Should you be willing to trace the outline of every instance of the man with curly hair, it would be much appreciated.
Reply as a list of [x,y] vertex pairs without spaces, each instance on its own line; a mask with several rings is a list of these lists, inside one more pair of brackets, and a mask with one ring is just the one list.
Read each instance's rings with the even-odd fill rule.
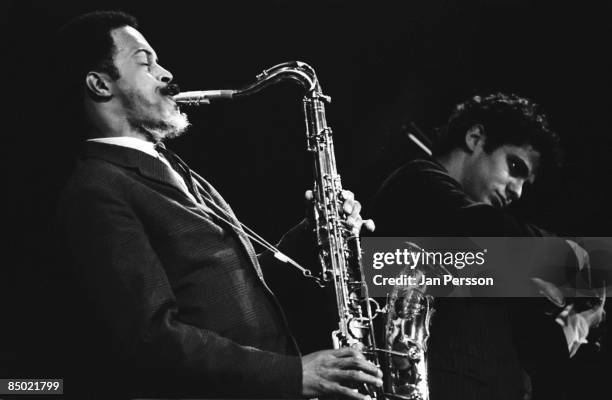
[[[457,105],[443,131],[442,139],[435,145],[433,157],[410,162],[396,171],[386,180],[375,199],[377,232],[383,232],[390,237],[406,235],[405,226],[424,235],[430,234],[486,236],[492,234],[504,236],[543,235],[539,229],[511,217],[501,210],[520,198],[525,186],[532,183],[541,172],[558,163],[559,155],[558,135],[549,128],[546,116],[540,112],[538,106],[526,99],[517,96],[498,93],[484,97],[476,96],[465,102]],[[436,210],[436,219],[425,213],[407,213],[400,215],[388,215],[384,206],[391,202],[406,210],[406,199],[420,210]],[[405,221],[407,225],[401,224],[399,220]]]
[[[486,96],[476,96],[456,106],[431,157],[410,161],[392,174],[384,183],[375,198],[372,211],[377,224],[377,236],[470,236],[474,237],[543,236],[546,232],[508,213],[504,208],[521,198],[526,185],[532,184],[543,171],[559,162],[559,137],[550,128],[546,117],[534,102],[518,96],[498,93]],[[538,302],[533,300],[473,299],[446,298],[437,299],[428,356],[430,379],[431,400],[452,399],[490,399],[557,398],[563,395],[563,387],[556,384],[566,370],[570,348],[575,350],[577,343],[572,327],[560,327],[554,318],[544,316]]]

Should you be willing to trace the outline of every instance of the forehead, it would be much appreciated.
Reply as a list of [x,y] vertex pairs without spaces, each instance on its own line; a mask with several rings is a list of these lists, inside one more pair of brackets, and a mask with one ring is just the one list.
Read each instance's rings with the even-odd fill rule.
[[125,26],[126,27],[117,28],[111,31],[111,35],[114,41],[116,49],[115,58],[123,58],[131,56],[136,51],[140,49],[145,49],[152,53],[154,52],[152,48],[141,33],[133,27]]

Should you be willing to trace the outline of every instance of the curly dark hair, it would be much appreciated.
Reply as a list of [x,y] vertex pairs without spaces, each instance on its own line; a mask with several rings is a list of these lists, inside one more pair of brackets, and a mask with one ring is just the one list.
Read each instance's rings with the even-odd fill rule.
[[135,17],[120,11],[96,11],[76,17],[61,28],[57,37],[57,46],[55,54],[55,66],[64,87],[63,93],[67,96],[67,100],[77,100],[82,97],[86,74],[93,70],[106,73],[113,79],[119,79],[119,72],[114,63],[113,59],[116,49],[111,34],[112,30],[126,26],[138,28],[138,23]]
[[484,96],[475,96],[464,102],[457,105],[451,115],[434,150],[434,154],[446,154],[454,149],[465,146],[465,135],[470,128],[476,125],[482,126],[486,139],[484,149],[488,154],[500,146],[507,144],[520,146],[531,145],[540,153],[543,165],[548,167],[560,165],[561,155],[558,136],[550,127],[547,117],[533,101],[514,94],[496,93]]

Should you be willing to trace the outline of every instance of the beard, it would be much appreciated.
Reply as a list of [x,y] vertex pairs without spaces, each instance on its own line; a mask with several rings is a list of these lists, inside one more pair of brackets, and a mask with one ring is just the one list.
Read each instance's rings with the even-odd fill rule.
[[170,103],[166,104],[150,102],[141,92],[135,90],[131,90],[126,92],[121,96],[125,107],[128,112],[127,117],[128,122],[132,128],[145,135],[154,142],[158,142],[164,139],[171,139],[179,136],[186,131],[190,124],[186,114],[181,112],[175,105]]

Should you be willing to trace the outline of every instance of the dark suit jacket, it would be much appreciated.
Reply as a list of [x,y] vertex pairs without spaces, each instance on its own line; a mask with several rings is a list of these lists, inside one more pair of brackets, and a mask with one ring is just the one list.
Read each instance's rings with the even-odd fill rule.
[[[87,316],[93,325],[78,334],[100,341],[91,345],[105,350],[97,352],[109,364],[97,369],[104,373],[123,372],[115,374],[116,390],[136,395],[259,396],[277,397],[300,396],[302,372],[298,349],[289,331],[279,304],[265,283],[255,252],[244,232],[215,217],[207,204],[195,204],[179,189],[164,163],[140,151],[119,146],[87,142],[81,159],[60,200],[59,215],[61,230],[74,265],[78,284],[86,293],[88,299],[78,298],[74,302],[86,304]],[[209,183],[197,175],[194,179],[200,195],[225,210],[233,223],[237,222],[229,206]],[[93,366],[101,361],[89,359],[84,361]],[[90,391],[101,391],[99,386]]]
[[[562,379],[569,356],[562,330],[554,321],[542,314],[539,301],[527,300],[438,298],[435,304],[436,312],[433,317],[428,355],[429,360],[431,400],[462,399],[520,399],[527,388],[523,370],[528,371],[533,380],[533,399],[561,398],[564,389],[551,379]],[[449,176],[444,167],[432,159],[412,161],[397,170],[386,180],[377,194],[370,212],[377,224],[377,236],[484,236],[543,236],[543,231],[503,211],[484,204],[478,204],[471,201],[459,183]]]

